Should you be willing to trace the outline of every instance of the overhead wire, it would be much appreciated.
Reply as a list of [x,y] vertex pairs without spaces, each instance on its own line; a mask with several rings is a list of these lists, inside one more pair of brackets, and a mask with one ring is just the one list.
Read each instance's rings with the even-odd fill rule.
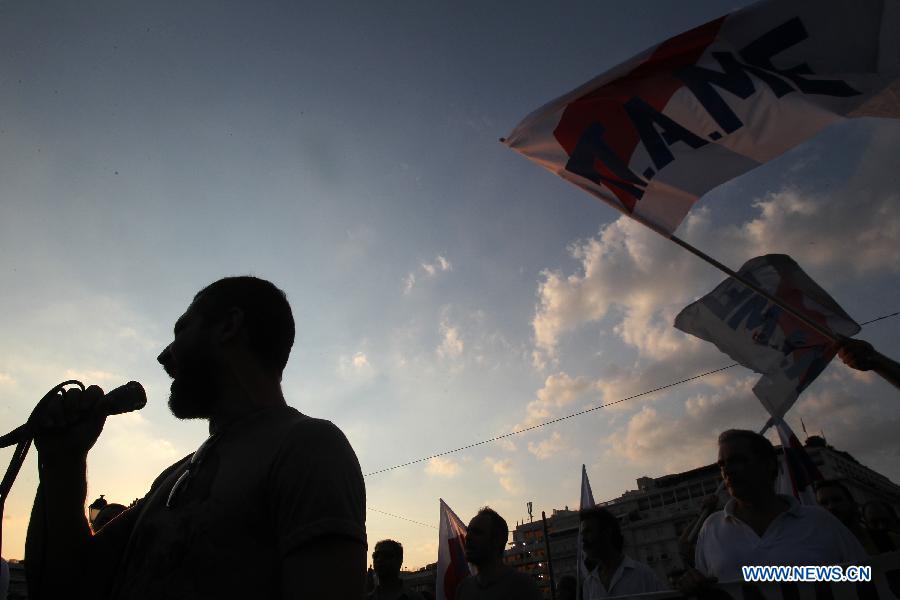
[[611,406],[630,400],[647,395],[694,380],[738,366],[738,362],[732,364],[649,390],[624,398],[554,419],[525,428],[503,434],[484,440],[403,463],[368,473],[363,476],[366,477],[401,468],[443,456],[479,446],[524,433]]
[[[476,442],[389,467],[367,473],[363,477],[384,473],[409,466],[497,441],[544,427],[634,399],[641,397],[733,368],[740,365],[736,362],[728,365],[661,386],[608,403],[573,413],[525,428],[496,436]],[[367,507],[368,510],[411,522],[431,528],[436,527],[398,515]],[[860,327],[900,315],[900,310],[860,323]]]
[[370,507],[367,506],[366,509],[370,511],[378,513],[392,517],[406,521],[416,524],[434,529],[439,529],[436,526],[391,513]]

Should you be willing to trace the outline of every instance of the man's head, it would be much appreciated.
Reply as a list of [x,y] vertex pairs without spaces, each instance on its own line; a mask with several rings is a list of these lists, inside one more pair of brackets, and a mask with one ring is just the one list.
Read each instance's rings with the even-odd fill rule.
[[731,496],[739,500],[759,497],[761,494],[774,494],[774,483],[778,474],[778,463],[776,453],[770,441],[764,436],[750,430],[729,429],[720,434],[718,441],[719,446],[718,465],[726,487]]
[[855,527],[859,518],[857,505],[850,491],[844,484],[837,480],[825,480],[818,482],[815,486],[817,503],[836,517],[847,527]]
[[879,531],[895,531],[897,520],[896,514],[890,505],[880,500],[873,500],[866,503],[863,508],[863,519],[867,527],[872,530]]
[[377,542],[372,554],[373,568],[375,572],[381,580],[389,580],[396,579],[399,575],[403,559],[403,549],[400,543],[391,539],[387,539]]
[[124,505],[116,503],[109,503],[98,513],[91,524],[92,530],[96,533],[112,520],[117,517],[127,509]]
[[598,563],[618,556],[622,551],[624,544],[624,540],[618,520],[610,511],[601,507],[594,507],[580,512],[580,526],[583,550],[586,556],[591,562]]
[[252,276],[223,278],[199,291],[188,309],[176,322],[173,342],[159,355],[158,360],[173,379],[169,404],[171,410],[177,418],[208,418],[218,395],[218,377],[224,369],[237,365],[251,367],[279,382],[292,347],[295,333],[292,313],[284,292],[269,282]]
[[467,531],[465,552],[467,561],[478,566],[502,561],[503,554],[509,535],[508,526],[505,520],[497,513],[488,507],[483,507],[469,523]]

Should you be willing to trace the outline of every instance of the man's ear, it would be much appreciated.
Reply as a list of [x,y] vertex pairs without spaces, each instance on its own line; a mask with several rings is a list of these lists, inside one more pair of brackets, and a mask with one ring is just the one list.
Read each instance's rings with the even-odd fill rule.
[[230,307],[219,320],[213,330],[213,334],[218,342],[225,343],[234,340],[239,334],[243,328],[245,316],[243,310],[238,307]]

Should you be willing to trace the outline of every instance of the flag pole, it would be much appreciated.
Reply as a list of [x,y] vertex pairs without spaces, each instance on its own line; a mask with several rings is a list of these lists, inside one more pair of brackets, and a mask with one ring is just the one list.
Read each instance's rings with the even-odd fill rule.
[[641,223],[650,227],[673,242],[741,283],[745,286],[772,302],[803,323],[820,334],[836,343],[840,343],[838,337],[831,331],[811,319],[780,299],[763,289],[758,285],[673,234],[667,233],[643,220],[638,219]]

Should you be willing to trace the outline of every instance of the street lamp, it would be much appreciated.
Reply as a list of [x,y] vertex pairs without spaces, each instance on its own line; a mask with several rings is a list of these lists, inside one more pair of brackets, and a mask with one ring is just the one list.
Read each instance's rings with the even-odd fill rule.
[[99,498],[98,498],[89,505],[88,509],[88,513],[89,521],[92,526],[96,518],[99,514],[108,504],[103,495],[101,494]]

